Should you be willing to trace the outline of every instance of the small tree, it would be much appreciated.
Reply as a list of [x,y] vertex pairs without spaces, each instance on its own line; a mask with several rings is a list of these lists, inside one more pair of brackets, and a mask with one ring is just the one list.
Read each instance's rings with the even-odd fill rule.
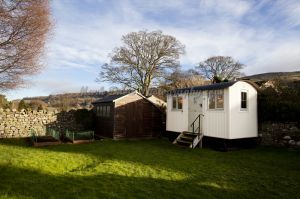
[[37,111],[39,111],[43,110],[43,106],[40,104],[37,109]]
[[7,100],[5,95],[1,95],[0,93],[0,108],[8,108],[9,104],[9,101]]
[[19,103],[18,107],[18,111],[23,110],[21,109],[28,110],[30,108],[29,104],[28,104],[22,99]]
[[230,80],[236,77],[239,77],[243,75],[243,73],[241,73],[242,68],[243,70],[244,65],[235,60],[231,57],[217,56],[213,57],[211,57],[204,61],[205,62],[200,62],[198,66],[196,66],[196,70],[199,70],[200,73],[208,79],[212,81],[216,78],[220,78],[221,81],[225,79]]
[[115,49],[110,56],[111,60],[109,64],[107,63],[102,66],[102,69],[96,81],[100,82],[102,81],[106,81],[123,85],[128,88],[137,90],[147,96],[149,93],[149,89],[155,81],[165,78],[170,71],[176,70],[179,66],[179,58],[184,52],[185,47],[173,36],[163,34],[159,31],[147,32],[149,31],[139,31],[130,33],[122,37],[123,46]]
[[165,81],[161,83],[160,88],[164,90],[165,91],[169,91],[174,89],[185,88],[195,86],[199,86],[205,84],[205,80],[204,77],[195,71],[193,70],[181,71],[183,70],[176,70],[167,77]]

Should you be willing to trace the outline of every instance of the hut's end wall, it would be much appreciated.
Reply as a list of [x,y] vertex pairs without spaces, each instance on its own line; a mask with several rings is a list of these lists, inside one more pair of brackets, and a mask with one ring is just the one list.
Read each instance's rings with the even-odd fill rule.
[[[257,91],[254,87],[249,84],[241,81],[234,84],[233,86],[229,87],[229,99],[230,97],[229,106],[230,111],[229,116],[230,120],[229,121],[229,139],[249,138],[258,136],[257,112]],[[242,111],[241,107],[241,91],[247,92],[247,109]]]

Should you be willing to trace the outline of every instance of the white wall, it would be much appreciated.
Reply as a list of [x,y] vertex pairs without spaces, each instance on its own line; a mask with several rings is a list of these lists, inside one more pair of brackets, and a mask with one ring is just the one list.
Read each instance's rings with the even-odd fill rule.
[[208,93],[209,92],[205,91],[205,96],[203,106],[204,117],[203,121],[203,128],[204,136],[214,137],[219,138],[229,139],[229,120],[228,116],[229,106],[229,91],[227,87],[225,90],[224,88],[224,108],[223,110],[213,109],[214,110],[208,109]]
[[[254,137],[258,137],[257,110],[257,92],[255,88],[249,84],[245,82],[239,81],[229,88],[229,94],[230,101],[229,106],[230,110],[229,117],[230,118],[229,125],[229,139],[247,138]],[[241,102],[241,91],[247,91],[247,95],[248,99],[247,104],[248,107],[247,110],[241,110],[240,106]]]
[[178,96],[182,96],[183,98],[183,109],[181,110],[173,110],[172,107],[172,95],[167,95],[167,107],[166,130],[169,131],[177,132],[188,131],[188,95],[186,94],[178,94]]
[[[205,136],[228,139],[234,139],[256,137],[258,136],[257,127],[257,92],[255,88],[248,83],[240,81],[228,88],[224,88],[224,110],[217,110],[219,109],[212,110],[208,109],[208,92],[206,91],[183,94],[178,95],[183,97],[183,111],[172,110],[172,95],[167,95],[167,120],[166,127],[167,131],[179,132],[192,130],[190,126],[194,119],[201,113],[205,114],[202,120],[202,131]],[[241,91],[248,91],[248,110],[244,111],[240,110],[241,96]],[[202,101],[202,109],[200,106]]]

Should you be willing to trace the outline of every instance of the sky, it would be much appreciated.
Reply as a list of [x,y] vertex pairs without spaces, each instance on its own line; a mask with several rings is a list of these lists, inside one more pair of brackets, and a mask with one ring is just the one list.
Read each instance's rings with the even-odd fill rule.
[[219,55],[232,57],[245,65],[243,72],[247,75],[269,72],[292,71],[300,71],[300,0],[51,0],[52,19],[54,27],[48,40],[44,56],[41,60],[45,66],[39,73],[33,76],[27,77],[28,83],[25,87],[5,93],[9,100],[32,96],[41,96],[69,92],[79,92],[82,87],[86,86],[91,90],[98,90],[102,87],[108,89],[115,85],[107,83],[96,83],[95,80],[103,64],[109,62],[108,55],[117,47],[121,45],[121,36],[132,32],[142,30],[154,31],[159,29],[165,34],[172,35],[185,45],[186,53],[179,59],[183,70],[195,67],[200,62],[210,57]]

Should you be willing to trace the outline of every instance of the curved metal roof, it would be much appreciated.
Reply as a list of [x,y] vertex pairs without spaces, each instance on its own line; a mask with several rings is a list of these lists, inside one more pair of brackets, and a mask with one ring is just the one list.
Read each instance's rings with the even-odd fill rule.
[[178,89],[168,92],[168,94],[184,93],[188,93],[196,91],[211,90],[215,90],[227,88],[231,86],[237,82],[238,81],[234,81],[230,82],[225,82],[212,84],[208,85],[198,86],[186,88]]

